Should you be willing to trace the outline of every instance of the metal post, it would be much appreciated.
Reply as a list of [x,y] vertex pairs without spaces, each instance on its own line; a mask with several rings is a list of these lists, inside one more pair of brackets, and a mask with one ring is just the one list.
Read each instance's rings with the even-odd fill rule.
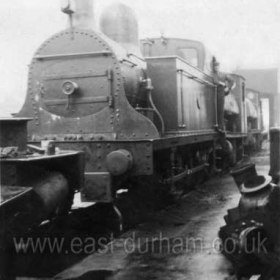
[[280,178],[280,128],[271,128],[270,131],[270,168],[269,175],[271,175],[274,183],[278,183]]

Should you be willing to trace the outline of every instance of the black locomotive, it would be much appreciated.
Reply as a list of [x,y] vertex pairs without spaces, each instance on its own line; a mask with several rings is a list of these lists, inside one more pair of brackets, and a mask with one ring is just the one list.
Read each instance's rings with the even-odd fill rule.
[[218,119],[217,112],[217,84],[213,76],[211,62],[213,58],[200,42],[162,37],[139,41],[137,21],[131,9],[122,4],[116,4],[106,9],[101,18],[101,33],[94,30],[88,23],[84,7],[87,1],[76,1],[75,10],[70,3],[62,9],[68,14],[71,23],[69,28],[54,35],[43,43],[36,52],[29,67],[28,90],[25,102],[17,117],[33,118],[29,123],[29,140],[31,144],[40,144],[42,140],[54,141],[56,146],[64,150],[84,151],[86,160],[85,173],[85,184],[82,190],[82,198],[86,201],[112,202],[118,188],[123,188],[130,178],[157,174],[161,182],[172,185],[179,180],[203,170],[215,170],[220,158],[215,153],[221,149],[231,153],[231,163],[242,157],[244,140],[247,136],[247,123],[245,105],[245,80],[240,76],[235,75],[235,88],[227,98],[225,112],[227,134],[221,133],[217,130]]
[[280,127],[270,128],[270,168],[269,175],[264,174],[262,175],[258,174],[254,164],[249,164],[233,169],[231,173],[240,192],[241,196],[237,206],[228,210],[224,217],[225,225],[220,229],[219,234],[221,241],[221,247],[222,251],[232,262],[237,279],[244,277],[248,279],[254,275],[259,275],[259,279],[279,279],[280,275],[279,250],[279,239],[280,235],[279,228],[279,218],[280,186],[279,182],[280,174]]

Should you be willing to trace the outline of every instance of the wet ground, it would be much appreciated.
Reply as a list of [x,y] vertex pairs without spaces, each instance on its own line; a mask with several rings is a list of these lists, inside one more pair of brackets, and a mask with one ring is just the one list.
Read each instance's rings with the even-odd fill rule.
[[[156,279],[165,280],[181,280],[234,279],[231,263],[220,253],[221,249],[218,234],[219,228],[224,225],[223,217],[229,208],[236,207],[240,196],[237,188],[230,174],[220,174],[197,186],[172,203],[168,203],[168,197],[163,197],[160,193],[154,194],[150,187],[146,194],[148,198],[155,197],[154,201],[141,197],[142,187],[134,200],[129,199],[128,208],[122,208],[124,216],[135,221],[134,226],[130,224],[130,229],[116,239],[111,233],[114,226],[111,217],[106,224],[104,217],[109,217],[107,206],[93,206],[73,211],[67,218],[41,227],[34,237],[39,236],[41,241],[43,236],[52,241],[56,239],[64,241],[62,249],[55,253],[44,250],[38,254],[17,254],[7,269],[19,277],[16,279],[86,279],[97,280],[101,279],[116,280]],[[268,174],[269,166],[268,146],[249,160],[244,159],[243,163],[254,162],[259,174]],[[143,216],[142,212],[147,212]]]
[[[223,217],[228,209],[236,206],[240,196],[233,180],[229,174],[219,175],[200,185],[184,196],[175,204],[157,213],[146,222],[127,232],[107,245],[98,253],[89,256],[78,264],[56,276],[57,279],[99,279],[122,280],[146,279],[177,280],[186,279],[190,280],[225,279],[230,279],[233,272],[231,265],[220,252],[220,243],[217,237],[219,228],[224,224]],[[258,174],[268,174],[269,168],[269,158],[267,150],[259,153],[249,161],[256,162]]]

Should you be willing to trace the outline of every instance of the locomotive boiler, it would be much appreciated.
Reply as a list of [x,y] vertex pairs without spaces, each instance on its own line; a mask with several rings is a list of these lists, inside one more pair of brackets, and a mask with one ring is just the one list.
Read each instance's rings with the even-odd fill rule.
[[83,13],[82,25],[80,9],[87,7],[86,1],[76,1],[76,7],[72,6],[72,0],[62,10],[69,15],[70,27],[56,34],[44,42],[36,52],[29,67],[28,88],[25,102],[18,116],[34,118],[29,124],[29,142],[36,145],[43,140],[53,140],[58,148],[83,151],[86,159],[85,170],[85,184],[82,190],[82,198],[87,201],[112,202],[117,189],[125,187],[129,178],[158,174],[159,181],[173,186],[178,180],[204,170],[208,170],[215,165],[215,146],[219,136],[216,130],[217,122],[216,105],[216,86],[213,80],[203,44],[181,41],[181,51],[188,56],[195,54],[191,61],[173,54],[146,58],[141,55],[138,39],[138,27],[136,18],[131,9],[122,4],[115,4],[104,11],[100,21],[101,32],[95,31],[91,25],[90,13]]

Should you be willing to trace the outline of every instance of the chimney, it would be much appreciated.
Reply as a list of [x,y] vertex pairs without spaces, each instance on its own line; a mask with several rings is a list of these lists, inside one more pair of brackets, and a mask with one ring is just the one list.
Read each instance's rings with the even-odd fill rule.
[[94,12],[94,0],[62,0],[61,3],[61,11],[69,15],[70,25],[72,27],[80,29],[92,29],[95,27]]

